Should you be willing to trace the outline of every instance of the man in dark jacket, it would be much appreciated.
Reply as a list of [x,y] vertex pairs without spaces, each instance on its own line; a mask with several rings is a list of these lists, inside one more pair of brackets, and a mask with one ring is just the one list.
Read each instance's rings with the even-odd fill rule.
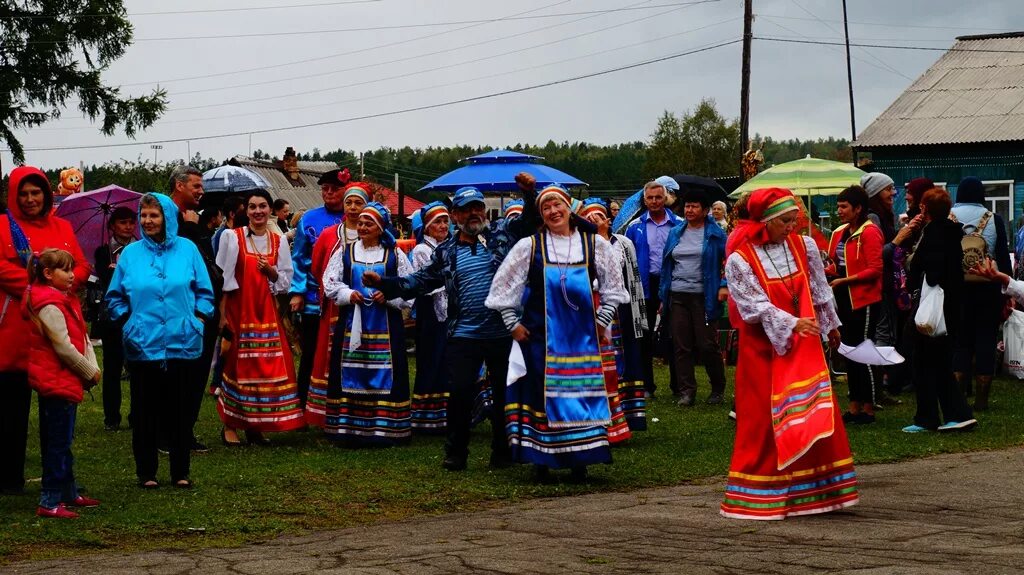
[[[195,388],[193,398],[192,413],[193,425],[198,419],[209,378],[211,365],[220,326],[219,305],[222,294],[223,278],[214,260],[212,246],[209,240],[204,241],[204,231],[199,222],[198,210],[204,194],[201,171],[187,165],[180,165],[172,170],[169,181],[170,197],[178,208],[177,217],[180,237],[184,237],[196,245],[206,266],[215,296],[214,317],[204,323],[203,350],[200,358],[196,360],[193,369]],[[200,452],[208,451],[207,446],[194,437],[191,451]]]
[[428,266],[409,276],[381,278],[372,272],[363,277],[367,286],[378,286],[387,298],[412,299],[445,286],[448,298],[447,342],[446,355],[451,385],[448,408],[446,455],[442,464],[445,469],[456,471],[465,469],[467,464],[471,414],[481,367],[485,361],[489,374],[493,403],[490,415],[492,434],[491,467],[506,467],[512,462],[505,433],[504,404],[508,362],[512,339],[499,313],[484,306],[494,274],[512,246],[520,239],[535,232],[540,221],[535,202],[535,180],[530,174],[520,173],[516,179],[524,201],[524,212],[519,218],[488,223],[483,194],[474,187],[462,188],[454,194],[452,215],[460,231],[437,247]]

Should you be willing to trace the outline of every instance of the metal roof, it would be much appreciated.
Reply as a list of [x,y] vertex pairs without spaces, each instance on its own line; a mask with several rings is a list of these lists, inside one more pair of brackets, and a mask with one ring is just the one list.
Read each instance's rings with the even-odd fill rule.
[[1024,140],[1024,33],[958,37],[956,44],[923,74],[860,134],[852,145],[856,148],[867,147],[995,142]]
[[280,198],[288,201],[293,212],[300,210],[309,210],[323,205],[318,179],[322,173],[339,168],[334,162],[316,161],[298,161],[299,181],[290,180],[286,175],[279,162],[275,163],[269,160],[258,160],[245,156],[235,156],[229,163],[239,166],[257,173],[268,181],[272,187],[267,190],[275,200]]

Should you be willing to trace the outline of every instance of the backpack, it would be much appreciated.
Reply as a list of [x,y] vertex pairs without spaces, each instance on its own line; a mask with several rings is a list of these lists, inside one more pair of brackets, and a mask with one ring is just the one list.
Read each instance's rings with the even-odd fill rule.
[[[961,243],[963,253],[962,266],[965,282],[987,282],[988,279],[968,272],[977,265],[984,265],[989,253],[987,243],[982,234],[992,216],[992,212],[986,211],[976,226],[967,225],[963,228],[973,227],[974,231],[964,234]],[[951,213],[949,217],[952,221],[959,223],[955,216]]]

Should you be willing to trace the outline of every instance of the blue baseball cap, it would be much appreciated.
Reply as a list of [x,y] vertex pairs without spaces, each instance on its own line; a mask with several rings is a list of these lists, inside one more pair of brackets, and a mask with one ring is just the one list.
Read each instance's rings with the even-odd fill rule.
[[453,197],[453,206],[456,208],[460,208],[465,207],[474,202],[485,203],[484,195],[479,190],[474,187],[463,187],[456,191]]

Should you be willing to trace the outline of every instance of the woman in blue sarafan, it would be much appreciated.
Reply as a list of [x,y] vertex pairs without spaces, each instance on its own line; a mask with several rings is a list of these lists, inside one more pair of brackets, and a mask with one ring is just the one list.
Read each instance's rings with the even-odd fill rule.
[[[509,384],[506,394],[506,430],[515,461],[534,464],[539,479],[547,477],[549,468],[571,468],[573,479],[585,479],[588,465],[612,462],[607,432],[611,414],[605,388],[600,346],[606,339],[617,306],[628,301],[618,257],[612,245],[600,236],[578,230],[571,216],[571,197],[565,189],[553,184],[542,190],[535,198],[545,226],[536,235],[520,240],[509,253],[495,275],[485,306],[499,311],[516,342],[510,359]],[[598,280],[599,305],[594,303],[593,280]]]
[[378,202],[369,202],[359,215],[357,226],[359,239],[333,253],[323,277],[324,294],[339,305],[341,313],[335,329],[328,383],[325,432],[348,446],[392,445],[407,442],[411,436],[409,379],[401,309],[410,306],[402,299],[386,300],[378,290],[366,287],[362,283],[363,274],[371,270],[383,276],[407,275],[413,273],[408,257],[395,244],[395,239],[390,233],[390,212]]

